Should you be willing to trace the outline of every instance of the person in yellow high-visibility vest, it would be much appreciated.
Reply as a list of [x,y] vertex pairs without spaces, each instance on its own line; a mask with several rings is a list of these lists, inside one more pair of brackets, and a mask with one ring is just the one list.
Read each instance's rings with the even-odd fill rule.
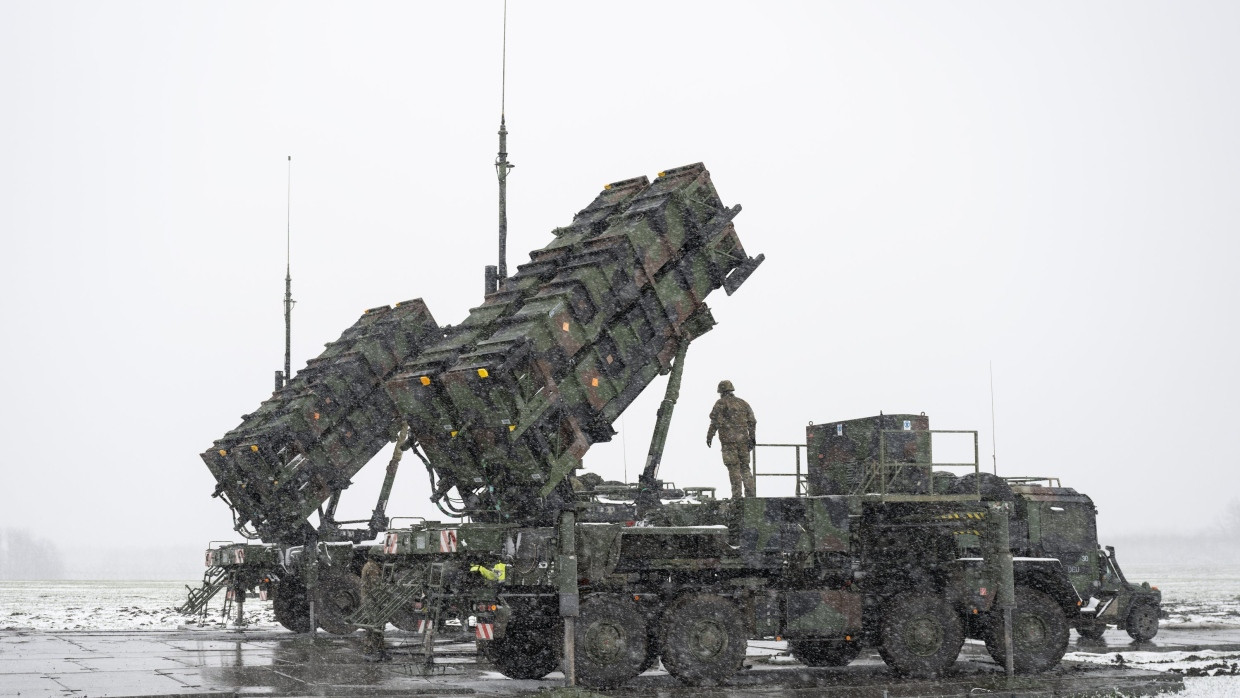
[[483,578],[496,583],[503,583],[506,578],[506,573],[507,565],[501,562],[496,564],[491,568],[487,568],[481,565],[474,565],[470,567],[470,571],[480,574]]

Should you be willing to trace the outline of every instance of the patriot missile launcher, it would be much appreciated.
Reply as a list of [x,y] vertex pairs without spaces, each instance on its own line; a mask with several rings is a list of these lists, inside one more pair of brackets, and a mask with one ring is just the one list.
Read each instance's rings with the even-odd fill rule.
[[[930,423],[924,414],[899,414],[815,425],[806,431],[807,474],[794,497],[713,498],[713,488],[674,488],[656,478],[689,344],[715,324],[704,301],[713,290],[735,291],[764,259],[747,255],[731,222],[740,207],[724,207],[701,164],[613,183],[511,277],[499,281],[461,324],[440,329],[418,301],[375,311],[204,455],[240,523],[281,544],[227,546],[210,552],[203,588],[185,607],[201,608],[214,590],[227,587],[238,600],[254,585],[274,598],[277,620],[292,630],[381,631],[389,623],[414,632],[435,632],[448,616],[473,620],[479,649],[506,676],[535,680],[562,666],[568,681],[602,689],[621,685],[658,661],[684,683],[718,685],[741,668],[748,639],[783,637],[794,657],[811,666],[844,666],[869,646],[899,674],[934,679],[951,669],[967,636],[979,639],[1008,673],[1047,671],[1064,655],[1070,625],[1085,633],[1112,623],[1142,628],[1155,608],[1112,597],[1115,614],[1081,610],[1082,600],[1107,591],[1084,566],[1074,570],[1060,554],[1085,555],[1093,533],[1059,546],[1052,518],[1068,505],[1093,508],[1070,491],[1043,492],[980,472],[975,444],[971,463],[933,463]],[[431,472],[433,501],[456,520],[391,527],[379,505],[367,528],[345,543],[331,516],[339,492],[384,443],[398,442],[379,503],[385,500],[402,448],[413,448]],[[669,374],[645,468],[637,484],[573,488],[571,476],[592,444],[608,440],[619,415],[659,374]],[[359,571],[368,557],[382,563],[381,580],[362,601]],[[330,500],[316,531],[305,517]],[[382,544],[355,544],[388,527]]]
[[306,519],[328,501],[325,523],[332,528],[335,503],[352,478],[406,423],[438,485],[434,496],[449,508],[448,491],[456,488],[461,504],[449,513],[482,521],[548,521],[572,498],[567,480],[591,444],[612,438],[612,423],[655,377],[668,372],[678,350],[715,324],[703,299],[720,286],[732,294],[764,259],[747,257],[731,222],[741,207],[725,207],[701,163],[663,171],[653,182],[644,177],[611,183],[542,249],[456,327],[440,329],[420,299],[371,309],[285,386],[201,455],[218,483],[215,493],[231,506],[238,531],[267,541],[294,544],[311,539],[370,538],[383,528],[380,506],[369,528],[352,532],[314,530]]
[[[383,386],[402,363],[419,354],[423,347],[442,336],[439,328],[421,299],[370,309],[291,380],[201,455],[218,484],[213,495],[222,498],[233,511],[235,528],[246,537],[288,544],[302,544],[315,532],[306,519],[329,499],[328,524],[341,491],[349,486],[350,480],[384,445],[397,438],[400,417]],[[380,528],[375,521],[369,529],[346,535],[361,540],[372,538]]]
[[723,286],[730,295],[764,259],[746,255],[731,221],[741,208],[723,206],[704,166],[697,164],[661,172],[653,182],[643,177],[610,184],[542,249],[445,338],[402,367],[386,387],[437,477],[436,500],[455,487],[462,500],[451,513],[479,521],[549,523],[573,498],[567,480],[591,445],[612,438],[612,424],[656,376],[669,372],[679,349],[714,326],[705,296]]

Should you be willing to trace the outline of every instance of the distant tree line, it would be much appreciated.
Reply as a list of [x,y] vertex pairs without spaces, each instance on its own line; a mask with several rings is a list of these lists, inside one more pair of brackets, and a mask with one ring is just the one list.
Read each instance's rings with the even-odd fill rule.
[[65,575],[65,566],[59,550],[52,541],[34,536],[25,529],[0,528],[0,580],[40,580],[63,579]]

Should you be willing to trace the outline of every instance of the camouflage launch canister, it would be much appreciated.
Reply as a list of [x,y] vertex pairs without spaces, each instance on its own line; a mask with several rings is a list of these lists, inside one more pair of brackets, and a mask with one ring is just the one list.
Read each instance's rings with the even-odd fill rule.
[[721,285],[732,293],[763,259],[747,257],[731,222],[740,208],[723,206],[703,164],[664,171],[652,182],[643,177],[609,184],[567,227],[554,230],[555,240],[539,251],[447,337],[432,346],[387,383],[388,391],[439,476],[439,495],[453,486],[467,499],[474,498],[474,517],[528,518],[577,466],[591,444],[611,439],[613,421],[657,375],[667,372],[679,346],[709,330],[714,323],[703,299]]
[[238,529],[251,525],[265,541],[297,542],[308,516],[334,493],[348,485],[349,479],[395,436],[399,416],[382,385],[402,363],[419,354],[423,346],[443,336],[421,299],[370,309],[291,380],[201,455],[218,483],[216,491],[236,511]]

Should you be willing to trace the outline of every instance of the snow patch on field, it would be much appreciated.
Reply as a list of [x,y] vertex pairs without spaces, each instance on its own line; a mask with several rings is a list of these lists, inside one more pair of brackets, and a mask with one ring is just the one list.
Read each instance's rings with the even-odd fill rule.
[[1164,672],[1184,674],[1184,691],[1174,694],[1178,698],[1216,698],[1240,696],[1240,652],[1230,651],[1201,650],[1197,651],[1157,652],[1126,651],[1103,654],[1080,652],[1068,652],[1063,659],[1069,661],[1127,667]]
[[[228,625],[222,616],[224,593],[219,594],[211,603],[206,616],[184,616],[175,609],[187,599],[186,582],[161,581],[0,581],[0,630],[36,629],[41,630],[174,630],[182,627],[220,629]],[[245,603],[245,616],[248,626],[260,629],[277,629],[271,604],[254,598]]]

